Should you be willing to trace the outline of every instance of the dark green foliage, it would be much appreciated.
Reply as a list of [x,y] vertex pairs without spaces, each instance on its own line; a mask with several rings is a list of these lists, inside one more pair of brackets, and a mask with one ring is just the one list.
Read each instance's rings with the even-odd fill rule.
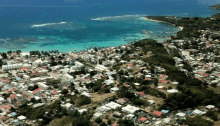
[[217,113],[213,111],[209,111],[206,113],[206,117],[207,116],[210,118],[214,121],[218,121],[218,113]]
[[102,122],[102,119],[98,118],[97,119],[96,117],[95,122],[98,124]]
[[164,100],[164,104],[161,107],[161,109],[174,110],[178,110],[182,109],[191,108],[201,105],[210,105],[208,104],[218,105],[218,101],[220,100],[220,96],[216,94],[212,91],[208,90],[204,88],[200,88],[192,87],[189,88],[185,86],[182,86],[181,89],[182,92],[181,93],[169,94],[167,98]]
[[7,54],[6,53],[2,53],[1,56],[4,58],[2,59],[7,59]]
[[61,92],[61,94],[68,94],[68,90],[67,89],[63,89]]
[[102,122],[98,125],[101,126],[107,126],[105,122]]
[[213,87],[217,87],[217,83],[214,83],[210,85]]
[[88,118],[80,117],[78,118],[74,118],[72,122],[72,126],[91,126],[92,124],[89,120]]
[[110,125],[111,124],[111,120],[108,119],[107,124]]
[[90,104],[91,103],[91,99],[88,97],[82,95],[82,96],[79,97],[77,102],[77,106],[82,106],[83,105]]
[[194,117],[196,118],[190,118],[188,117],[185,121],[184,119],[184,124],[191,126],[212,126],[214,123],[210,121],[204,119],[198,116]]
[[129,120],[125,120],[119,119],[117,123],[120,125],[118,126],[134,126],[134,123],[133,122]]
[[121,88],[117,93],[118,97],[122,98],[135,99],[137,98],[133,92],[131,92],[124,88]]
[[145,104],[146,103],[142,100],[140,99],[136,99],[132,101],[134,105],[136,105],[140,106]]
[[51,66],[56,66],[57,65],[57,61],[56,63],[53,59],[50,63]]

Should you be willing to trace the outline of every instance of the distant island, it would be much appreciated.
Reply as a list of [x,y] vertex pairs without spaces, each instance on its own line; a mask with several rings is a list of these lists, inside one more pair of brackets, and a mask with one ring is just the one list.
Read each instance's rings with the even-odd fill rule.
[[210,6],[210,9],[216,10],[220,10],[220,4],[217,4]]

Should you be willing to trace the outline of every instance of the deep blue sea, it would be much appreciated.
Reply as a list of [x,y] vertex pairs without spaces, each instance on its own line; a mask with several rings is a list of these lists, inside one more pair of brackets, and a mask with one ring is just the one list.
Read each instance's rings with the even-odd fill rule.
[[22,6],[0,6],[0,52],[19,49],[25,52],[33,50],[45,51],[56,50],[63,52],[78,51],[96,47],[102,47],[117,46],[150,37],[143,33],[143,30],[148,31],[152,37],[161,41],[164,36],[168,37],[177,32],[179,30],[172,26],[166,24],[155,22],[150,22],[144,19],[143,16],[148,15],[169,15],[186,17],[187,16],[210,16],[218,11],[209,10],[208,5],[199,4],[195,2],[190,3],[181,1],[180,2],[166,1],[154,2],[139,0],[141,1],[127,0],[118,1],[114,0],[110,2],[106,1],[93,3],[92,2],[68,6],[33,6],[28,5]]

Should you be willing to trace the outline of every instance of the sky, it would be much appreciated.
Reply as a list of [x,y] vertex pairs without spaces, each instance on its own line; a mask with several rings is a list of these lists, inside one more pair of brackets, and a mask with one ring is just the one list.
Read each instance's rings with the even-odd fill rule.
[[[112,3],[116,3],[128,2],[137,2],[137,0],[0,0],[0,5],[23,5],[40,6],[74,6],[90,4],[90,5]],[[138,2],[148,2],[152,3],[168,2],[172,1],[177,2],[190,4],[190,2],[195,3],[202,4],[206,4],[210,5],[220,3],[220,0],[138,0]]]

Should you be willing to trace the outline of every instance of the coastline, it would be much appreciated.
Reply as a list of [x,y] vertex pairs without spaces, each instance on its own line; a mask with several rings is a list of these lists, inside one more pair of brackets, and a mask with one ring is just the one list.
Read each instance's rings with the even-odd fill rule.
[[[145,17],[143,17],[144,19],[151,22],[155,22],[168,24],[172,26],[177,27],[176,25],[163,21],[155,20]],[[178,26],[178,28],[181,32],[182,31],[184,27]]]

